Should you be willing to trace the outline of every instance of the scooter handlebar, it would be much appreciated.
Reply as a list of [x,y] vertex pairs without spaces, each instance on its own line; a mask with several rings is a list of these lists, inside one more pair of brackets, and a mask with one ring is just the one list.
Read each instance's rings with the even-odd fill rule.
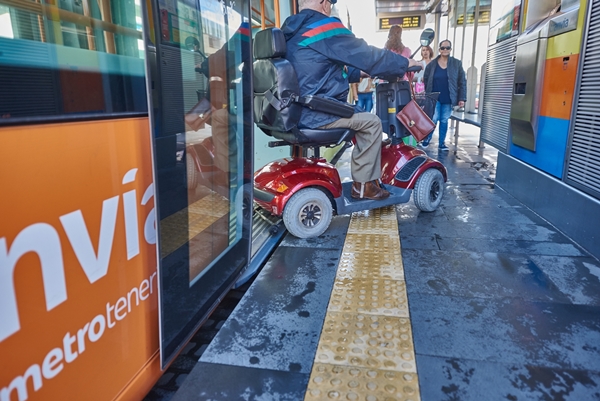
[[[386,76],[376,77],[381,80],[389,82],[394,82],[402,80],[403,76],[399,76],[395,75],[396,76]],[[422,66],[418,64],[418,66],[409,67],[406,71],[406,73],[414,73],[418,72],[422,70]]]

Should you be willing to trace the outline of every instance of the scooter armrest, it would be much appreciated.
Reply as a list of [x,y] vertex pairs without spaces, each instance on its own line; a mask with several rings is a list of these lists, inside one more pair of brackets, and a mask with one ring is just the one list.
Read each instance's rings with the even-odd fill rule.
[[343,103],[336,101],[310,95],[302,98],[300,102],[302,105],[311,109],[321,111],[325,113],[331,114],[345,118],[350,118],[354,113],[354,107],[348,104]]

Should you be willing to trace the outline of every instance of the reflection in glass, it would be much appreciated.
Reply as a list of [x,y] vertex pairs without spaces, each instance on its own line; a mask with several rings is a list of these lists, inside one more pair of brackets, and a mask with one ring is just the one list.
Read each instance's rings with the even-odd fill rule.
[[277,12],[275,2],[274,0],[251,0],[253,27],[257,27],[262,29],[277,26],[276,15]]
[[185,132],[177,134],[177,159],[185,164],[187,195],[187,203],[185,208],[175,211],[161,220],[161,257],[166,258],[189,241],[189,282],[192,286],[219,258],[227,249],[241,239],[241,190],[243,177],[240,171],[243,153],[239,151],[243,135],[242,75],[244,68],[242,50],[248,46],[250,32],[248,23],[243,21],[240,13],[232,7],[215,0],[184,1],[172,0],[159,0],[161,42],[179,48],[179,59],[181,80],[168,89],[182,92],[183,104],[178,114],[184,118]]

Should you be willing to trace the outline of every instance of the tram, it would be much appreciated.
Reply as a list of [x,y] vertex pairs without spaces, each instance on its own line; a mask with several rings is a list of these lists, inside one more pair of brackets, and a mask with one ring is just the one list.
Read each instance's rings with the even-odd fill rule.
[[0,401],[18,401],[42,399],[142,399],[182,347],[247,268],[252,254],[251,227],[252,127],[249,69],[251,65],[250,1],[186,0],[133,1],[129,0],[0,0],[0,267]]

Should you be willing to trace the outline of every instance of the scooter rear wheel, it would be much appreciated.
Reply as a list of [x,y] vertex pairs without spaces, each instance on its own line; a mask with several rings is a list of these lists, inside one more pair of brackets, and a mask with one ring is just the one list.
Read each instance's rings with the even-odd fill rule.
[[444,179],[442,173],[438,170],[434,168],[430,168],[424,172],[418,179],[414,187],[413,196],[414,202],[418,209],[425,212],[432,212],[436,210],[440,203],[444,192]]
[[328,228],[331,222],[333,214],[333,208],[330,200],[324,192],[315,188],[306,188],[299,191],[292,196],[285,206],[283,214],[283,221],[288,231],[293,235],[299,238],[310,238],[319,236]]

